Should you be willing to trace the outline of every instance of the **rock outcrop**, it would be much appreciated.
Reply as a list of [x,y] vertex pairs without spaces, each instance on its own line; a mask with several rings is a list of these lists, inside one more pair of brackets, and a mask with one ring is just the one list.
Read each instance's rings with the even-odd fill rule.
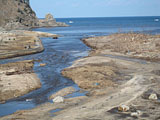
[[41,37],[49,37],[56,38],[59,36],[54,34],[42,32],[27,31],[23,30],[14,30],[16,31],[12,31],[6,32],[7,31],[0,32],[0,59],[4,59],[14,57],[26,55],[42,52],[44,49],[44,48],[40,39],[38,38]]
[[45,19],[43,19],[39,20],[39,26],[42,27],[53,27],[56,26],[54,27],[59,26],[69,26],[67,24],[60,22],[56,22],[56,21],[53,17],[53,15],[49,14],[48,13],[45,17]]
[[7,100],[21,96],[32,91],[41,87],[40,79],[37,76],[33,71],[34,62],[31,60],[25,60],[27,61],[23,61],[12,63],[4,64],[0,64],[0,102],[5,102]]
[[96,37],[84,38],[83,41],[86,45],[92,48],[93,48],[91,52],[92,55],[108,54],[126,56],[130,57],[139,58],[152,61],[159,61],[160,59],[160,35],[153,35],[138,33],[116,33],[118,34],[114,34],[106,36],[100,36]]
[[29,4],[29,0],[0,0],[0,27],[2,27],[8,30],[19,29],[27,29],[37,27],[46,27],[63,26],[68,26],[64,23],[57,23],[56,21],[51,14],[47,14],[46,17],[47,18],[43,20],[39,20],[36,16],[35,12],[32,9]]
[[31,8],[27,1],[25,0],[0,0],[0,26],[1,26],[7,29],[17,29],[21,28],[22,29],[26,28],[33,27],[37,26],[38,20],[35,13]]

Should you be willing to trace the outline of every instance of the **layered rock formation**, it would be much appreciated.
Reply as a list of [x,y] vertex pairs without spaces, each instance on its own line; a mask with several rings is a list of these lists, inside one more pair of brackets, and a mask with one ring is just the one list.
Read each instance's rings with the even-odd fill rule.
[[47,14],[45,17],[45,19],[43,19],[39,20],[39,26],[42,27],[50,27],[63,26],[69,26],[67,24],[60,22],[56,22],[56,21],[51,14]]
[[27,1],[25,0],[0,0],[0,26],[7,29],[12,29],[23,28],[34,27],[38,25],[38,20],[35,13],[31,8]]
[[45,20],[39,20],[36,16],[35,12],[32,9],[29,4],[29,0],[0,0],[0,27],[2,27],[8,30],[17,29],[27,29],[37,27],[45,27],[62,26],[68,26],[64,23],[57,23],[53,16],[49,14],[47,15]]
[[13,31],[5,32],[0,32],[0,59],[4,59],[14,57],[20,56],[27,55],[35,53],[41,52],[45,49],[44,48],[39,37],[48,37],[57,38],[58,36],[58,35],[42,32],[27,31],[23,30],[17,30]]
[[0,102],[5,102],[7,100],[18,97],[25,94],[30,92],[41,87],[40,79],[37,76],[33,71],[34,62],[31,60],[25,60],[27,61],[23,61],[12,63],[4,64],[0,64]]

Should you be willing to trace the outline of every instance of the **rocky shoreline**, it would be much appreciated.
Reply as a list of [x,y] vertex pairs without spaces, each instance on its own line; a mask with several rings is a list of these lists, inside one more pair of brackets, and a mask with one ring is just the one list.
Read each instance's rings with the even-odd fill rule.
[[[32,91],[41,87],[41,84],[39,79],[33,71],[34,62],[33,60],[29,60],[27,61],[20,61],[15,63],[1,64],[0,65],[0,102],[3,103],[8,100],[14,98],[24,95]],[[22,30],[13,30],[11,31],[1,31],[0,34],[0,59],[4,59],[16,57],[21,56],[38,53],[43,51],[44,49],[43,45],[40,39],[40,37],[50,37],[56,40],[59,36],[55,34],[48,33]]]
[[159,46],[160,39],[160,35],[153,35],[137,33],[122,33],[120,34],[116,33],[118,34],[114,34],[107,36],[103,36],[87,38],[82,39],[83,42],[88,46],[92,48],[92,50],[90,53],[90,55],[108,54],[115,55],[131,57],[136,58],[153,61],[159,61],[160,57],[159,48],[160,50],[160,44]]
[[45,19],[42,20],[37,18],[35,13],[30,6],[29,1],[29,0],[26,3],[26,0],[4,0],[0,1],[0,27],[1,27],[6,30],[28,30],[32,28],[45,27],[59,27],[57,26],[63,27],[69,26],[67,24],[59,22],[56,22],[56,21],[51,14],[47,14],[45,18]]
[[3,103],[8,100],[11,99],[19,97],[41,87],[40,79],[37,76],[33,71],[34,61],[30,60],[25,60],[27,61],[22,61],[13,63],[3,64],[0,65],[0,102]]
[[[104,51],[107,55],[106,48],[98,47],[102,44],[97,43],[95,47],[89,56],[75,61],[72,66],[63,70],[62,75],[71,79],[84,91],[88,91],[86,95],[87,96],[83,96],[74,98],[65,98],[66,94],[71,94],[75,90],[72,88],[65,88],[54,94],[48,99],[53,99],[53,103],[47,103],[31,110],[19,111],[11,115],[0,118],[3,120],[10,119],[17,119],[21,118],[30,120],[39,118],[41,120],[64,120],[68,119],[73,120],[80,119],[78,120],[98,119],[105,120],[118,119],[122,120],[127,119],[159,119],[159,101],[160,97],[159,92],[160,81],[160,77],[159,70],[160,64],[155,62],[146,61],[139,59],[134,60],[134,58],[129,58],[125,59],[127,55],[121,53],[114,52],[113,57],[105,56]],[[101,40],[99,36],[95,38],[88,38],[87,44],[93,44],[92,40]],[[54,113],[50,112],[55,110],[60,109],[59,112]],[[111,36],[118,39],[116,34]],[[116,56],[122,54],[121,58]],[[35,117],[29,117],[33,115]],[[156,37],[157,41],[159,39]],[[53,113],[55,115],[52,117]],[[154,44],[154,42],[151,43]]]
[[6,31],[0,32],[0,59],[4,59],[8,58],[21,56],[26,55],[42,52],[44,49],[44,48],[40,39],[40,37],[47,37],[58,38],[58,35],[48,33],[38,32],[29,31],[21,30],[17,30],[13,31]]
[[[121,33],[117,34],[113,34],[108,36],[104,36],[85,38],[82,41],[88,46],[92,48],[88,57],[82,58],[74,62],[73,65],[61,71],[63,76],[73,80],[81,89],[77,92],[82,92],[86,95],[73,98],[66,96],[76,92],[76,90],[72,87],[67,87],[48,97],[48,100],[52,100],[52,103],[46,103],[30,110],[20,110],[11,115],[1,117],[0,120],[18,120],[16,119],[25,120],[78,120],[118,120],[131,119],[129,120],[142,119],[155,120],[160,119],[159,110],[160,112],[160,64],[157,62],[150,62],[152,61],[156,61],[160,59],[160,35],[153,35],[134,33]],[[46,27],[69,26],[64,23],[58,23],[51,14],[47,14],[45,18],[40,20],[37,18],[35,12],[30,8],[29,1],[23,0],[4,0],[0,2],[1,5],[0,10],[0,32],[0,59],[4,59],[14,57],[42,52],[44,48],[39,37],[52,37],[53,39],[57,39],[58,35],[40,32],[28,31],[24,30],[39,27]],[[4,64],[0,64],[0,103],[4,103],[8,100],[16,98],[26,94],[41,87],[41,84],[39,79],[33,70],[34,62],[33,60],[29,60],[25,61],[21,61],[13,63]],[[41,64],[40,66],[45,66],[45,64]]]

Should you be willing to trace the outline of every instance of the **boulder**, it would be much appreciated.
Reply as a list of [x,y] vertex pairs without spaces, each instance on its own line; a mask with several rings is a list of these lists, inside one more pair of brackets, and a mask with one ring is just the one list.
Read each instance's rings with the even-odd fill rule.
[[54,19],[52,14],[48,14],[45,16],[45,20],[48,21],[52,21],[56,22],[56,20]]

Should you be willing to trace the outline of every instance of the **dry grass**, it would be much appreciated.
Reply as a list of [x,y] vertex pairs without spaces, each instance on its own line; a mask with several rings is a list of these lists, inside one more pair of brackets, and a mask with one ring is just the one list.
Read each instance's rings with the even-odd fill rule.
[[120,78],[119,74],[118,74],[119,69],[118,68],[115,64],[116,63],[110,62],[112,63],[107,63],[93,64],[89,64],[79,67],[69,68],[65,69],[62,71],[62,75],[71,79],[77,84],[80,88],[88,90],[95,89],[100,89],[108,87],[113,87],[115,85],[114,81],[116,80],[114,79]]
[[149,57],[153,58],[160,57],[160,35],[151,35],[135,33],[117,33],[119,34],[114,34],[107,36],[96,37],[92,38],[88,38],[83,40],[86,44],[96,50],[109,50],[113,52],[118,52],[124,54],[136,55],[140,55],[147,58]]

